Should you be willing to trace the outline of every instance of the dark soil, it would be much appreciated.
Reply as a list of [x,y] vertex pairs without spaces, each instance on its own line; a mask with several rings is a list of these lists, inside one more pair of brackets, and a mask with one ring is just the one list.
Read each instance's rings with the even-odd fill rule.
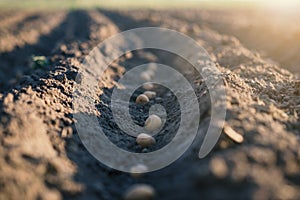
[[[202,17],[199,23],[194,20],[201,15],[202,11],[177,12],[139,11],[76,10],[68,12],[60,11],[46,13],[36,12],[22,14],[18,11],[19,18],[10,20],[14,15],[10,15],[0,20],[0,143],[0,199],[101,199],[105,200],[122,199],[126,190],[136,183],[147,183],[156,189],[156,199],[265,199],[300,199],[300,83],[293,74],[245,47],[235,37],[221,34],[215,31],[216,24]],[[117,171],[105,166],[94,158],[84,147],[75,129],[72,106],[72,94],[80,63],[93,47],[110,36],[122,31],[142,26],[156,26],[174,29],[190,36],[206,49],[221,71],[227,91],[227,109],[226,126],[240,134],[245,140],[241,143],[237,143],[224,132],[212,152],[205,159],[198,159],[198,152],[202,139],[198,137],[190,149],[177,161],[164,169],[146,174],[141,178],[134,178],[129,174]],[[181,72],[188,77],[189,68],[187,64],[177,60],[171,55],[157,51],[141,51],[119,58],[105,73],[105,78],[100,80],[98,93],[97,116],[108,137],[122,148],[138,152],[143,150],[132,145],[132,140],[115,127],[108,104],[111,93],[119,77],[135,65],[155,60],[168,64],[183,64],[186,70]],[[200,76],[191,76],[190,79],[200,100],[201,118],[200,129],[206,130],[210,118],[209,109],[210,105],[209,94],[204,94],[205,86]],[[31,55],[45,56],[49,62],[47,66],[32,68]],[[162,96],[164,104],[171,114],[177,112],[176,98]],[[132,109],[136,122],[142,124],[147,116],[140,112],[133,105]],[[176,131],[176,121],[171,121],[167,124],[169,139]],[[124,138],[119,141],[113,139],[117,133]],[[153,149],[163,146],[165,139]]]

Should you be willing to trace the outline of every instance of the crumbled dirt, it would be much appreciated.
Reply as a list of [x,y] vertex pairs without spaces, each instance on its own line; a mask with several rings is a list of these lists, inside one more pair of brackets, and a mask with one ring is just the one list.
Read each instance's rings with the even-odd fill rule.
[[[156,199],[299,199],[300,181],[300,82],[288,71],[261,57],[258,53],[248,50],[235,37],[219,34],[212,26],[208,27],[192,21],[188,23],[184,15],[165,12],[143,11],[115,11],[99,10],[91,11],[78,10],[69,12],[59,11],[52,13],[24,14],[13,20],[6,19],[0,20],[0,27],[10,27],[0,31],[0,52],[1,65],[0,74],[0,143],[0,199],[122,199],[128,189],[138,183],[151,185],[156,191]],[[214,150],[205,159],[198,159],[198,153],[202,138],[197,138],[191,148],[176,162],[164,169],[147,174],[138,179],[105,166],[90,155],[81,142],[74,126],[72,106],[72,93],[80,63],[93,47],[106,38],[121,31],[144,26],[157,26],[170,28],[189,35],[206,49],[221,71],[227,91],[227,99],[226,134],[222,134]],[[114,139],[115,134],[123,135],[115,126],[108,106],[110,94],[120,76],[127,70],[136,65],[158,59],[170,63],[183,63],[169,55],[154,51],[138,51],[129,56],[123,56],[108,69],[99,84],[97,112],[95,113],[109,138],[122,148],[138,152],[142,150],[129,145],[132,139],[125,135],[122,141]],[[209,94],[205,92],[205,85],[198,76],[192,76],[196,93],[200,97],[201,117],[200,129],[206,130],[210,118],[209,109]],[[51,64],[43,68],[34,69],[30,67],[30,57],[37,54],[45,55]],[[171,113],[176,111],[176,101],[170,97],[165,104]],[[133,109],[137,123],[143,123],[146,116]],[[177,127],[173,126],[169,134],[173,134]],[[234,133],[232,137],[228,135],[228,130]],[[236,141],[236,135],[244,139]],[[36,16],[29,20],[31,14]],[[15,39],[8,40],[7,36]]]

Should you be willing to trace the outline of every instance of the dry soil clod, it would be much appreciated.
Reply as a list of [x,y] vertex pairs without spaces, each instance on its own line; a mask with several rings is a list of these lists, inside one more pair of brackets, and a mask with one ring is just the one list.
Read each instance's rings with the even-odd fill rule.
[[156,143],[155,139],[151,136],[145,133],[142,133],[138,135],[136,139],[137,144],[141,146],[142,147],[149,147],[155,144]]
[[128,189],[128,190],[125,194],[125,200],[150,200],[154,199],[155,195],[155,191],[153,187],[145,184],[137,184]]

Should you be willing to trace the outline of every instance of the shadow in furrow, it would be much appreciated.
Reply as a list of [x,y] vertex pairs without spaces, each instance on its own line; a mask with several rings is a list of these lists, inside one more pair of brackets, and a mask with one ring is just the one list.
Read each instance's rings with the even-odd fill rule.
[[56,27],[52,30],[50,34],[45,35],[41,35],[37,42],[34,44],[28,44],[22,47],[16,47],[14,50],[0,54],[0,92],[5,92],[12,88],[20,82],[20,87],[26,86],[26,84],[30,84],[30,80],[29,82],[25,80],[25,84],[19,81],[20,76],[27,75],[33,75],[38,80],[40,76],[45,75],[53,68],[51,64],[45,68],[35,70],[30,67],[31,56],[36,55],[40,55],[44,56],[49,57],[57,53],[57,48],[59,44],[75,42],[86,42],[89,38],[89,26],[90,20],[89,16],[87,12],[78,10],[69,12],[64,20]]
[[[74,199],[121,199],[125,191],[131,186],[137,183],[147,183],[153,185],[157,190],[160,195],[160,199],[193,199],[197,198],[197,190],[195,189],[194,182],[190,181],[190,175],[189,171],[193,167],[190,160],[198,160],[197,155],[191,148],[183,157],[164,169],[154,172],[148,174],[144,177],[138,180],[133,178],[127,173],[120,172],[105,166],[91,155],[85,148],[80,140],[78,134],[76,134],[68,141],[67,150],[68,156],[76,165],[78,169],[77,173],[74,177],[74,179],[85,186],[85,190],[80,194],[75,197],[71,197]],[[100,10],[98,11],[107,17],[118,26],[121,31],[129,30],[129,29],[141,27],[154,26],[147,20],[138,21],[127,16],[114,11]],[[172,65],[173,60],[175,60],[174,56],[160,51],[149,51],[158,57],[163,62],[168,65]],[[109,117],[106,119],[99,120],[102,128],[106,130],[108,134],[112,137],[118,133],[116,126],[110,127]],[[122,66],[126,66],[127,70],[134,66],[141,64],[136,56],[130,61],[133,66],[128,63],[118,63]],[[100,110],[101,116],[105,116],[109,115],[108,110]],[[72,150],[69,146],[77,146],[77,151]],[[113,154],[110,159],[116,159]],[[71,198],[66,194],[64,198]],[[109,121],[106,125],[105,120]],[[107,91],[107,87],[104,91]],[[175,195],[174,191],[177,191]],[[182,63],[186,65],[183,61]]]

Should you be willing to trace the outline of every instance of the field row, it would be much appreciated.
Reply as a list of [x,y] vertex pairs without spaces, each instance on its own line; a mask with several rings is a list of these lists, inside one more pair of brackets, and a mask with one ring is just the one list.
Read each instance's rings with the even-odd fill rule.
[[[300,151],[299,138],[299,83],[291,73],[262,58],[259,54],[246,48],[235,37],[221,34],[213,28],[196,21],[196,16],[201,16],[200,10],[180,13],[151,11],[74,10],[69,12],[60,11],[47,13],[36,12],[29,14],[25,13],[14,20],[4,19],[0,21],[0,26],[7,27],[0,30],[1,49],[0,54],[0,89],[1,93],[0,108],[0,140],[1,144],[0,149],[0,199],[19,199],[21,194],[23,199],[121,199],[129,188],[140,183],[147,184],[154,188],[158,199],[245,199],[245,194],[251,199],[299,199]],[[95,46],[110,36],[122,31],[145,26],[155,26],[173,29],[190,36],[205,48],[221,73],[227,92],[225,102],[227,107],[226,124],[220,139],[209,156],[203,159],[198,159],[197,155],[203,140],[202,136],[196,138],[193,144],[180,159],[167,168],[147,174],[140,178],[106,167],[95,159],[84,147],[74,126],[73,95],[74,86],[80,83],[80,79],[75,81],[83,60]],[[210,109],[211,105],[209,92],[200,74],[191,73],[191,67],[185,60],[158,50],[139,50],[118,59],[106,70],[103,77],[96,77],[90,70],[90,76],[98,80],[100,78],[98,88],[88,99],[95,103],[97,110],[87,110],[87,114],[97,117],[108,138],[117,146],[128,151],[145,152],[156,149],[143,149],[136,147],[134,138],[127,135],[116,125],[110,106],[111,95],[114,88],[119,86],[116,81],[136,65],[155,61],[178,67],[183,75],[189,79],[199,100],[201,115],[199,128],[202,132],[207,130],[211,114]],[[166,134],[158,136],[157,147],[161,147],[172,138],[177,127],[178,107],[174,98],[164,91],[157,91],[158,97],[149,103],[159,102],[166,106],[171,116],[166,126]],[[133,107],[132,118],[142,126],[147,115],[140,112],[141,107]],[[122,50],[105,46],[101,51],[104,57]],[[33,55],[42,57],[40,62],[35,62]],[[88,132],[91,128],[88,121],[84,128]]]

